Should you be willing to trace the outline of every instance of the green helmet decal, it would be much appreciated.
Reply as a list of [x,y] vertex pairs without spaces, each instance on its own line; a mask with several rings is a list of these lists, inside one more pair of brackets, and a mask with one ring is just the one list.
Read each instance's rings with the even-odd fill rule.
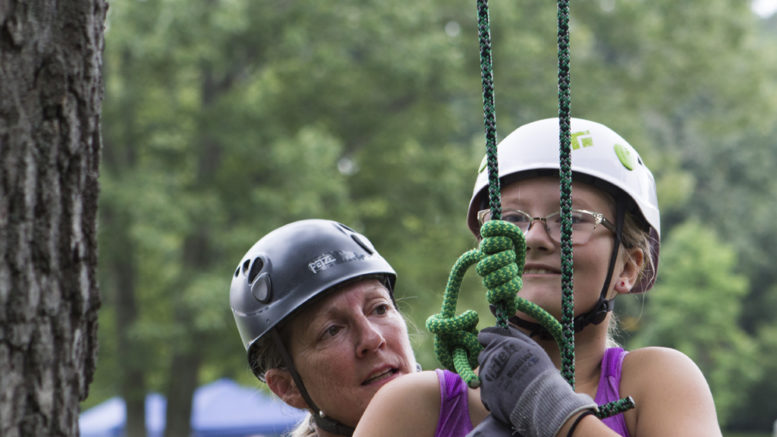
[[590,147],[594,145],[589,129],[584,131],[581,131],[572,133],[570,140],[571,144],[571,148],[574,150],[580,149],[582,147]]
[[630,171],[635,169],[637,164],[637,159],[635,155],[626,147],[620,144],[615,143],[614,148],[615,152],[619,160],[624,167]]

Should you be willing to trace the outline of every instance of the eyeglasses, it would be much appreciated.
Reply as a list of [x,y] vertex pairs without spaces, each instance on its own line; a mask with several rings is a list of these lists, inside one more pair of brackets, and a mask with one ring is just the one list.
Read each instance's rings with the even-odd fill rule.
[[[600,224],[605,228],[615,233],[615,226],[600,213],[585,210],[575,209],[571,209],[572,233],[572,245],[581,245],[587,243],[593,233]],[[525,235],[527,233],[535,221],[540,221],[550,238],[557,243],[561,243],[561,216],[560,211],[550,214],[544,217],[534,217],[520,210],[506,210],[502,212],[502,220],[512,223],[519,227]],[[480,224],[483,224],[491,219],[491,211],[488,209],[478,211],[477,217]]]

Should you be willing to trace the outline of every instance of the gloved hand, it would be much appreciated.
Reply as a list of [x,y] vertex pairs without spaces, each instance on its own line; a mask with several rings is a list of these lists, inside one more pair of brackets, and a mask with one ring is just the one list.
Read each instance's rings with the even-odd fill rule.
[[496,419],[512,426],[520,434],[526,437],[542,437],[555,436],[558,431],[571,416],[584,409],[596,409],[596,404],[589,395],[576,393],[562,376],[540,345],[515,328],[508,329],[494,327],[483,329],[478,336],[478,340],[486,347],[479,355],[481,387],[481,401]]
[[511,429],[511,426],[505,424],[499,421],[491,415],[489,415],[476,427],[465,436],[468,437],[520,437],[520,434]]

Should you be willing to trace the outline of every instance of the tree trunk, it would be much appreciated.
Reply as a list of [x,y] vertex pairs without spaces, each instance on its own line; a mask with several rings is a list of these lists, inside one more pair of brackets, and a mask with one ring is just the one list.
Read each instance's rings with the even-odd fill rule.
[[103,0],[35,1],[0,0],[0,309],[0,435],[5,437],[30,436],[77,436],[79,401],[86,398],[95,368],[97,341],[97,312],[100,301],[95,271],[97,262],[96,227],[99,158],[101,145],[99,124],[102,94],[103,25],[107,6]]
[[169,383],[167,394],[167,403],[165,437],[185,437],[191,435],[191,415],[193,403],[193,394],[199,383],[198,379],[201,362],[201,353],[196,345],[196,341],[192,341],[188,347],[175,353],[170,367],[176,371]]
[[[121,370],[118,383],[120,394],[125,401],[126,415],[125,437],[146,437],[145,401],[146,393],[145,361],[147,357],[139,341],[130,335],[132,329],[135,325],[139,316],[136,294],[137,265],[135,240],[130,235],[132,220],[131,215],[125,210],[123,205],[112,205],[120,210],[110,213],[111,207],[106,208],[107,212],[101,216],[106,218],[105,225],[109,223],[113,231],[114,244],[120,245],[121,251],[114,251],[114,256],[109,260],[112,273],[114,277],[115,297],[117,356]],[[115,256],[119,252],[121,256]]]

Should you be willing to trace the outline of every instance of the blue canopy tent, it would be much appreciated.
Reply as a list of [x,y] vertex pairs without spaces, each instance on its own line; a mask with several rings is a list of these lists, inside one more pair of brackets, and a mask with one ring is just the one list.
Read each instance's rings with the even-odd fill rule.
[[[290,430],[305,416],[305,412],[291,407],[259,390],[241,386],[231,380],[224,378],[205,385],[195,390],[192,408],[192,437],[201,437],[277,436]],[[122,437],[126,419],[126,408],[123,399],[114,397],[82,413],[78,419],[82,437]],[[145,405],[148,437],[161,437],[164,431],[165,421],[166,400],[161,394],[148,394]]]

